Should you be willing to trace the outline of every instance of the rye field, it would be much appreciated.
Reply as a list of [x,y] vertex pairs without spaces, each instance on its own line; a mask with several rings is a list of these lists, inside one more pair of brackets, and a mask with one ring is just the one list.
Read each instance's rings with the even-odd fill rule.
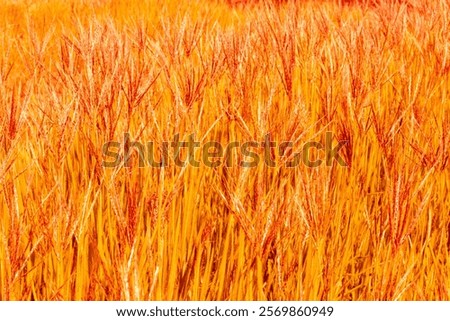
[[447,0],[311,1],[168,1],[0,0],[0,300],[450,300],[450,5]]

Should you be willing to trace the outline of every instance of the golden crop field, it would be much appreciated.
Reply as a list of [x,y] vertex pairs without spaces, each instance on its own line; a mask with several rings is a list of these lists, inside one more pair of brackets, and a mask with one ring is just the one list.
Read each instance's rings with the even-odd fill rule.
[[450,300],[450,5],[447,0],[311,1],[174,1],[74,0],[0,1],[0,300]]

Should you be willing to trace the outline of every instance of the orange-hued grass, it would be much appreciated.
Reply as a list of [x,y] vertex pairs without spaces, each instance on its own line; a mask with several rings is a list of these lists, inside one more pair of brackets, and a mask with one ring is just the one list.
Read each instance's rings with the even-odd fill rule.
[[[450,7],[446,0],[354,2],[347,4],[330,1],[275,4],[267,2],[229,5],[234,1],[0,1],[0,300],[450,300],[450,159]],[[200,142],[262,141],[268,132],[275,142],[292,141],[299,147],[307,140],[324,141],[325,132],[332,132],[334,141],[348,141],[341,153],[348,165],[286,168],[280,159],[274,169],[261,162],[256,168],[228,167],[139,167],[135,156],[130,167],[102,168],[104,142],[122,139],[125,132],[140,141],[169,142],[177,132],[183,139],[193,133]]]

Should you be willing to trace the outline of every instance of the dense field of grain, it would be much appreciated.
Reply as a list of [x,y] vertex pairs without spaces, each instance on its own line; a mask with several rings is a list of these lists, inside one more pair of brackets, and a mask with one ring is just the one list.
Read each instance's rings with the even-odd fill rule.
[[[450,8],[447,0],[371,1],[321,1],[284,3],[232,1],[61,1],[0,1],[0,300],[450,300],[450,101]],[[251,166],[240,166],[249,157],[235,148],[213,164],[178,166],[171,155],[166,166],[156,167],[139,158],[137,144],[152,142],[157,150],[176,137],[187,142],[189,135],[202,144],[213,141],[218,144],[253,142],[251,150],[261,158]],[[337,157],[313,167],[302,161],[296,166],[285,166],[307,141],[319,146],[343,144]],[[113,166],[108,142],[119,143],[118,154],[131,144],[131,157]],[[308,159],[326,159],[327,151],[312,147]],[[202,158],[200,148],[193,152],[182,150],[179,159]],[[290,142],[289,151],[278,148],[282,142]],[[266,149],[269,139],[277,148]]]

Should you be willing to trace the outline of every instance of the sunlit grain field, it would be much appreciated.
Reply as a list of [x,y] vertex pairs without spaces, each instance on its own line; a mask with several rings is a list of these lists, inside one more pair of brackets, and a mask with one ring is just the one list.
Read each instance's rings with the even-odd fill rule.
[[[0,300],[450,300],[450,291],[450,101],[450,6],[446,0],[374,1],[255,2],[235,1],[0,1]],[[200,148],[171,155],[162,166],[151,166],[147,149],[142,160],[138,144],[154,143],[156,159],[162,159],[164,142],[173,142],[175,137],[185,141],[191,136],[202,145],[212,141],[225,147],[232,143],[251,142],[252,154],[239,154],[239,148],[229,149],[213,163],[205,162]],[[324,160],[316,165],[303,161],[294,166],[285,166],[306,142],[316,142],[305,160]],[[319,147],[342,143],[338,159]],[[114,162],[113,150],[121,155],[113,166],[104,166]],[[288,149],[278,148],[282,142],[292,142]],[[241,165],[253,156],[252,166]],[[269,140],[278,146],[267,150]],[[121,157],[129,146],[130,157]],[[202,161],[193,167],[193,157]],[[177,156],[186,166],[175,163]]]

